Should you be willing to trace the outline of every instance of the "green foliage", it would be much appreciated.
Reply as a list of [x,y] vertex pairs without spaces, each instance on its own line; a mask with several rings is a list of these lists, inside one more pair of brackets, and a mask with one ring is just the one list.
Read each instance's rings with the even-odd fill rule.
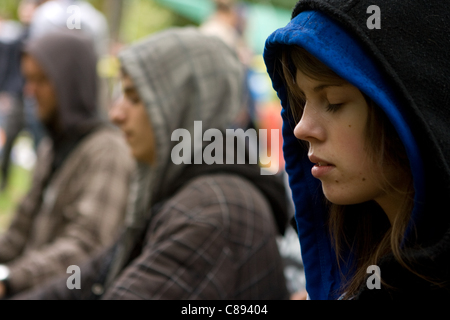
[[[128,43],[136,40],[158,31],[174,26],[183,26],[194,23],[174,13],[170,10],[158,4],[153,0],[123,0],[123,7],[121,27],[121,38],[123,42]],[[0,0],[0,18],[17,20],[17,9],[21,0]],[[291,10],[298,0],[235,0],[238,2],[242,2],[268,4]],[[106,15],[108,15],[106,2],[111,0],[88,0],[91,4]]]
[[160,31],[173,26],[181,26],[191,23],[188,21],[178,16],[168,9],[165,8],[151,0],[124,0],[124,10],[122,19],[121,37],[124,42],[128,43],[142,38],[158,31]]
[[101,11],[103,10],[105,6],[104,5],[105,1],[108,1],[106,0],[88,0],[97,10]]
[[2,193],[0,193],[0,232],[4,230],[8,225],[11,217],[18,203],[23,197],[29,189],[31,182],[31,172],[15,165],[12,165],[9,180],[8,188]]
[[[295,5],[298,1],[299,0],[247,0],[244,2],[254,3],[265,4],[269,4],[278,7],[291,10]],[[239,1],[242,2],[244,1]]]
[[17,20],[17,12],[18,4],[21,2],[18,0],[1,0],[0,3],[0,18],[7,19],[5,20],[12,19]]

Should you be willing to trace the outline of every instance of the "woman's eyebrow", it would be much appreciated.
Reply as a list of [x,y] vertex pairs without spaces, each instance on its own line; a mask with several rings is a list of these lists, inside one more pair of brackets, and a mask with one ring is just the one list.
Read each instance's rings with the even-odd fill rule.
[[[348,83],[344,81],[341,82],[327,83],[325,83],[320,85],[314,88],[313,89],[314,92],[319,92],[327,88],[332,87],[340,87]],[[303,90],[298,86],[297,87],[298,89],[300,94],[304,96],[305,96],[305,94]]]
[[314,88],[313,90],[314,92],[318,92],[330,87],[337,86],[337,87],[342,86],[346,83],[342,82],[339,82],[341,83],[326,84],[320,85]]

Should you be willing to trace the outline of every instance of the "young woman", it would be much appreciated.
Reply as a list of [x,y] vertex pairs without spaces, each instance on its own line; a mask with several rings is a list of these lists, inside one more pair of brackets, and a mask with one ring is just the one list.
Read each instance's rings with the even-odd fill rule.
[[[450,195],[450,171],[447,160],[450,155],[450,135],[446,129],[450,120],[448,78],[450,62],[443,47],[450,44],[450,36],[439,31],[449,25],[448,10],[445,6],[431,3],[393,6],[392,1],[381,1],[376,9],[383,24],[380,29],[370,29],[369,20],[378,18],[367,13],[370,3],[366,1],[305,1],[296,4],[291,23],[271,35],[266,43],[264,58],[275,89],[282,103],[284,153],[296,210],[296,220],[302,251],[309,297],[313,299],[433,299],[450,297],[450,264],[449,215],[445,213],[446,196]],[[413,27],[419,14],[421,28]]]

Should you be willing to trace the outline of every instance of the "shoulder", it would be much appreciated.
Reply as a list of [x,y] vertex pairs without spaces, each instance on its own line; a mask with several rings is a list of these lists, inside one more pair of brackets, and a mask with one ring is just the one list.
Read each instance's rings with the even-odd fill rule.
[[83,139],[72,153],[71,153],[69,162],[78,167],[80,165],[84,168],[93,167],[97,168],[102,167],[105,169],[117,170],[119,168],[126,171],[132,171],[135,166],[128,147],[121,133],[115,128],[111,126],[105,126],[96,130]]
[[273,223],[270,206],[265,198],[259,190],[250,182],[244,178],[236,175],[218,174],[211,174],[198,177],[191,180],[183,187],[171,198],[165,203],[161,211],[160,218],[166,220],[169,216],[173,217],[172,221],[180,221],[180,223],[197,223],[206,224],[216,229],[231,231],[237,228],[242,228],[247,230],[264,227],[268,233],[272,233]]
[[[127,152],[128,148],[126,142],[119,130],[109,125],[103,125],[80,141],[79,145],[75,148],[74,153],[87,153],[110,152]],[[44,157],[46,158],[53,153],[53,145],[52,141],[49,137],[45,137],[39,145],[37,152],[38,157]]]
[[41,158],[46,158],[53,153],[53,144],[51,139],[47,136],[45,136],[41,141],[38,146],[37,151],[37,155],[38,159]]
[[78,148],[81,151],[85,153],[110,153],[122,153],[129,154],[129,150],[123,137],[119,130],[111,126],[103,126],[90,134],[82,140]]
[[115,127],[111,125],[107,124],[103,124],[98,128],[87,136],[85,140],[87,142],[94,143],[98,143],[104,141],[114,141],[119,142],[122,144],[126,143],[125,142],[123,136],[120,131]]
[[260,200],[265,202],[265,200],[261,193],[251,182],[244,178],[233,174],[208,174],[192,179],[186,183],[172,199],[175,200],[183,200],[183,203],[189,204],[190,201],[195,205],[201,204],[202,205],[224,204],[243,207],[248,207],[250,200]]

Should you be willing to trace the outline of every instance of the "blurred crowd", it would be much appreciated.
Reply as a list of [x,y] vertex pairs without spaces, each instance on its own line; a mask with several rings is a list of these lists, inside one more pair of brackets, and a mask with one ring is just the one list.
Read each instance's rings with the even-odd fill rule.
[[[232,165],[219,161],[212,165],[184,163],[176,166],[170,159],[177,142],[171,133],[182,127],[194,136],[194,121],[202,121],[204,131],[212,129],[224,131],[229,128],[258,129],[280,129],[279,123],[258,112],[258,98],[251,85],[253,54],[244,41],[245,19],[242,10],[233,0],[215,0],[215,13],[199,27],[172,28],[149,36],[120,50],[116,58],[120,63],[120,73],[113,86],[97,72],[107,56],[116,54],[117,44],[111,43],[106,18],[88,2],[79,0],[21,0],[18,10],[19,21],[0,20],[0,193],[7,188],[11,166],[11,151],[20,133],[26,130],[32,137],[37,158],[29,191],[17,206],[7,231],[0,235],[0,298],[29,299],[301,299],[305,285],[297,235],[291,222],[293,209],[282,164],[277,174],[261,176],[258,165],[248,163]],[[66,269],[72,265],[81,266],[81,290],[68,289]],[[198,149],[193,145],[192,160],[198,152],[206,152],[210,146],[206,143]],[[80,29],[68,27],[68,17],[80,20]],[[224,144],[224,155],[237,151]],[[117,99],[114,90],[120,85],[121,93]],[[76,6],[80,11],[68,11],[69,6]]]

